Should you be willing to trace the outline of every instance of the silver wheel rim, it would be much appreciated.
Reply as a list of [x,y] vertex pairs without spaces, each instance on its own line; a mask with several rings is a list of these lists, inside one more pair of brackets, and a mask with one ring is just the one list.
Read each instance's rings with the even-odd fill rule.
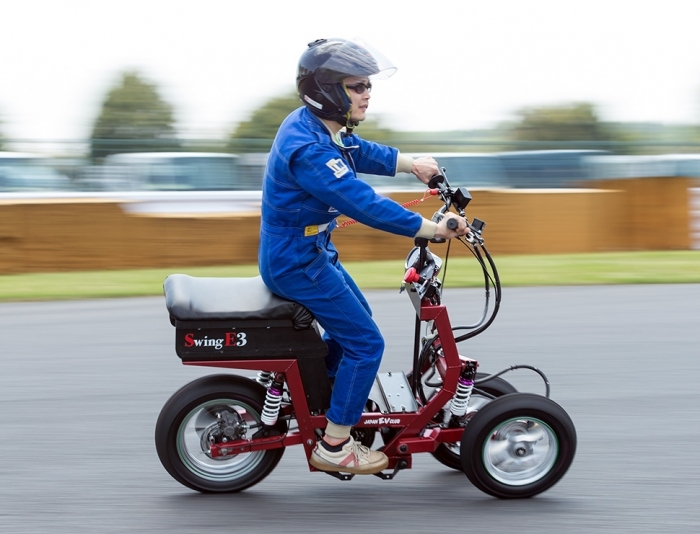
[[232,414],[240,421],[241,437],[245,439],[249,428],[259,426],[260,422],[259,415],[251,406],[237,400],[229,399],[217,399],[198,406],[185,417],[178,430],[177,439],[177,452],[184,465],[192,472],[204,479],[211,481],[228,481],[240,478],[254,470],[260,463],[264,456],[264,451],[245,453],[230,455],[225,458],[212,458],[208,450],[206,436],[218,422],[216,414],[227,411]]
[[490,476],[499,482],[511,486],[522,486],[534,483],[546,476],[554,465],[559,453],[559,444],[555,434],[551,428],[541,420],[536,418],[514,418],[503,422],[493,428],[489,435],[489,439],[483,444],[482,459],[484,467]]

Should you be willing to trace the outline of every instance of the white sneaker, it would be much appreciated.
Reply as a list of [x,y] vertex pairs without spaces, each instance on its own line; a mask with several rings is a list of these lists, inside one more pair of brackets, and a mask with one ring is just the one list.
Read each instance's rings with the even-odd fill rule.
[[375,474],[387,468],[389,461],[387,456],[382,452],[372,450],[367,447],[356,442],[351,436],[347,441],[335,447],[329,445],[322,440],[317,443],[308,462],[316,468],[322,471],[340,472],[354,474]]

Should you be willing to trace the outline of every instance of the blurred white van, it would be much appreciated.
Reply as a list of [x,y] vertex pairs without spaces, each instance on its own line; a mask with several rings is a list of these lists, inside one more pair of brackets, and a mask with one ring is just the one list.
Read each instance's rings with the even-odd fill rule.
[[240,190],[245,189],[239,178],[238,161],[239,156],[231,154],[182,152],[182,153],[157,152],[153,153],[127,153],[111,155],[105,158],[99,180],[103,190],[112,191],[191,191]]
[[74,189],[73,184],[69,178],[50,167],[43,156],[33,154],[17,152],[0,152],[0,192],[24,192],[57,191],[70,191]]

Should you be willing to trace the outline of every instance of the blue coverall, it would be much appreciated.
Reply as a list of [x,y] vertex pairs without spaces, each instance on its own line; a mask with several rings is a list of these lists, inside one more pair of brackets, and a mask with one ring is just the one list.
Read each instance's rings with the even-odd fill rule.
[[329,351],[326,361],[329,376],[335,378],[330,408],[325,416],[336,425],[352,426],[359,421],[381,361],[385,341],[372,317],[368,303],[338,259],[338,253],[330,239],[336,217],[341,213],[371,227],[407,237],[414,237],[421,227],[423,217],[376,193],[372,187],[357,177],[356,172],[392,176],[396,174],[398,150],[362,139],[355,135],[344,136],[342,148],[333,139],[327,127],[304,106],[291,113],[281,125],[271,149],[263,183],[262,212],[259,254],[259,266],[261,277],[272,292],[303,304],[311,311],[322,328]]

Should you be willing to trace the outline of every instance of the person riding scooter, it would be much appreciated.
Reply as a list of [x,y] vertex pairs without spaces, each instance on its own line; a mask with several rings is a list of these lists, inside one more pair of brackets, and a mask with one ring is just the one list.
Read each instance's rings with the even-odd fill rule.
[[[302,304],[310,310],[323,330],[328,350],[326,365],[329,376],[334,382],[324,435],[311,454],[310,463],[318,470],[359,474],[374,474],[386,468],[389,461],[384,453],[372,450],[354,441],[350,430],[360,419],[380,364],[385,341],[372,317],[369,305],[354,281],[342,265],[331,239],[337,216],[343,214],[373,228],[411,238],[451,238],[469,233],[466,221],[450,212],[437,224],[375,192],[357,173],[393,176],[400,172],[411,172],[424,184],[441,171],[432,157],[413,158],[400,154],[397,149],[362,139],[352,132],[366,117],[373,80],[389,76],[397,70],[384,56],[367,45],[348,40],[334,38],[313,41],[302,54],[298,64],[297,89],[303,106],[292,112],[282,123],[273,143],[264,175],[259,254],[259,268],[262,279],[273,293]],[[451,231],[446,224],[451,217],[458,220],[457,228]]]

